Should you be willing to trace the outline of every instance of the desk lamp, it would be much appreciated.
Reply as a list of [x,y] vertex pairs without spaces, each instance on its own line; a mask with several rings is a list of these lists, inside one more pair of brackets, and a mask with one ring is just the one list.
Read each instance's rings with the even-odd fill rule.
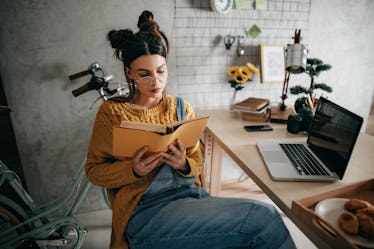
[[298,74],[303,73],[306,69],[306,65],[307,61],[308,51],[304,45],[300,43],[301,39],[302,39],[301,34],[301,30],[295,30],[295,34],[293,38],[294,40],[294,44],[287,44],[284,50],[285,62],[285,75],[282,92],[282,97],[281,95],[282,102],[280,106],[281,112],[286,110],[285,100],[287,97],[290,74]]

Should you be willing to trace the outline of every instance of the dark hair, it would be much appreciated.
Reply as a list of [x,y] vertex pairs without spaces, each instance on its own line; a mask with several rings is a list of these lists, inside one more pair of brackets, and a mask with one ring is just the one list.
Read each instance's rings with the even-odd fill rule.
[[122,61],[125,67],[130,67],[131,62],[137,58],[144,55],[150,55],[157,54],[167,58],[169,50],[169,45],[168,40],[165,34],[159,29],[159,25],[154,21],[153,14],[149,11],[146,10],[139,16],[137,25],[139,30],[135,35],[131,29],[119,30],[112,30],[107,34],[107,38],[110,42],[113,49],[115,49],[115,54],[118,59]]
[[[115,56],[123,62],[124,67],[130,67],[132,61],[144,55],[152,55],[157,54],[167,58],[169,50],[169,43],[165,34],[159,29],[159,25],[155,21],[152,12],[146,10],[141,13],[138,19],[137,27],[140,29],[135,35],[131,29],[119,30],[112,30],[107,33],[107,38],[110,42],[111,46],[115,51]],[[112,99],[116,101],[130,101],[134,97],[135,89],[135,85],[133,82],[129,82],[130,92],[128,97],[123,97]],[[167,108],[166,98],[163,98],[165,108]],[[166,92],[164,91],[163,95],[165,96]],[[125,75],[128,82],[127,74]]]

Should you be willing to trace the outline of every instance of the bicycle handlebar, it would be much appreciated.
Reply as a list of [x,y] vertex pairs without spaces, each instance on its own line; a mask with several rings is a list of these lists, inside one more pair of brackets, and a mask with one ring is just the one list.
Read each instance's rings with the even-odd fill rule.
[[76,97],[85,93],[91,90],[98,90],[101,88],[105,88],[108,92],[111,90],[107,89],[108,82],[113,79],[113,75],[108,75],[103,77],[98,77],[92,76],[90,81],[86,84],[72,91],[73,96]]
[[72,91],[73,96],[76,97],[77,97],[91,90],[88,85],[89,83],[86,84]]
[[76,73],[69,76],[69,79],[72,80],[91,74],[91,78],[89,82],[72,91],[73,97],[77,97],[89,91],[93,90],[97,90],[100,96],[97,100],[102,99],[105,101],[109,99],[114,98],[125,96],[129,96],[129,89],[131,88],[128,83],[111,83],[114,84],[119,84],[118,88],[112,89],[109,86],[109,82],[113,79],[113,75],[105,75],[98,62],[93,62],[87,70]]
[[83,71],[69,76],[70,81],[71,80],[74,80],[81,77],[85,76],[91,73],[91,69],[90,69]]

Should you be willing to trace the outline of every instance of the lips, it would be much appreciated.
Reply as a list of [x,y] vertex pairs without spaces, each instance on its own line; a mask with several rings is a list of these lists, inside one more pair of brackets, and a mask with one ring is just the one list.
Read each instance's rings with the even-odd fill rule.
[[158,93],[162,91],[164,89],[162,88],[154,88],[156,89],[152,89],[151,92],[156,93]]

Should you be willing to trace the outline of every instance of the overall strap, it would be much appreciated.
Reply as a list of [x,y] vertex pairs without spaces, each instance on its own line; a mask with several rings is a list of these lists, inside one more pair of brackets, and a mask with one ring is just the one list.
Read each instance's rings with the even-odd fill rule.
[[177,113],[178,121],[184,120],[185,119],[184,102],[182,98],[178,97],[176,97],[177,105]]

